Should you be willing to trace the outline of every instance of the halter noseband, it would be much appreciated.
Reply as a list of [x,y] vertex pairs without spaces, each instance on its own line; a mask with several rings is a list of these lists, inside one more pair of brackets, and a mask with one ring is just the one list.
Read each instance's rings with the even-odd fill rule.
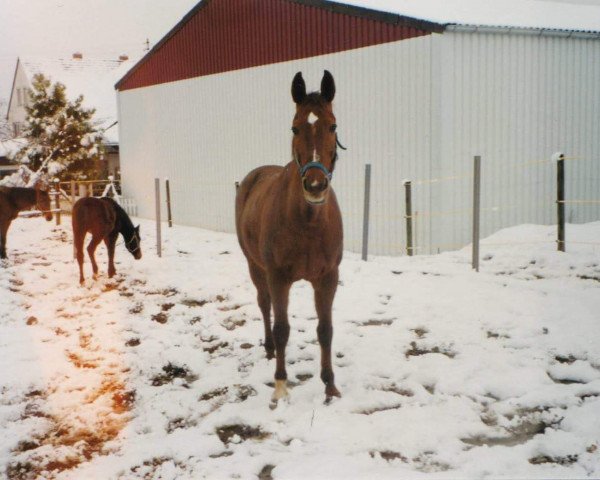
[[[319,161],[313,161],[306,163],[303,167],[300,163],[297,156],[294,153],[294,158],[299,168],[301,178],[304,178],[308,170],[315,168],[323,172],[326,176],[328,180],[332,180],[332,173]],[[333,157],[334,162],[338,158],[337,151],[337,146],[344,150],[348,150],[339,141],[337,134],[336,135],[336,150]]]
[[[135,240],[137,236],[136,237],[135,231],[134,233],[130,239],[125,241],[125,245],[128,250],[129,250],[129,245]],[[130,250],[131,253],[138,251],[136,250],[140,250],[140,248],[139,243],[138,246],[134,249],[132,251]]]

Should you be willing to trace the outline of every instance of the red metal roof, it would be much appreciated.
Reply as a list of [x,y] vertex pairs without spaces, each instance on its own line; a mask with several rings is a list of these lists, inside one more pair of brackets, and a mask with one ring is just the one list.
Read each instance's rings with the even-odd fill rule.
[[116,84],[117,90],[126,90],[240,69],[327,54],[430,34],[444,28],[440,25],[376,11],[320,0],[203,0]]

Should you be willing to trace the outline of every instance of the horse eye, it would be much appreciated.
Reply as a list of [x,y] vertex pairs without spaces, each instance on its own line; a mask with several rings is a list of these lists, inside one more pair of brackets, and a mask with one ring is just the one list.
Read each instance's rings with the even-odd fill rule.
[[298,128],[294,127],[291,128],[291,129],[294,135],[298,134],[299,132]]
[[332,124],[330,128],[331,133],[332,132],[335,132],[337,127],[337,125],[336,124]]

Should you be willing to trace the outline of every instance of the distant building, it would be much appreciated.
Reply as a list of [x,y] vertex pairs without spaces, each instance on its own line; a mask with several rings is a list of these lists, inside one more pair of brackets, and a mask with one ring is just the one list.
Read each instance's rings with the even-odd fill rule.
[[17,150],[19,150],[24,143],[19,139],[12,139],[10,140],[6,140],[0,141],[0,179],[11,174],[18,169],[18,165],[14,164],[11,160]]
[[87,108],[94,108],[96,112],[94,118],[99,129],[104,130],[104,139],[105,155],[103,160],[99,162],[97,167],[102,177],[110,175],[119,177],[119,132],[117,123],[116,96],[114,90],[114,83],[131,65],[127,56],[123,55],[113,60],[88,58],[77,51],[71,58],[55,59],[21,58],[17,60],[7,114],[7,119],[15,139],[20,136],[25,125],[27,115],[26,108],[29,101],[28,93],[31,88],[34,75],[40,73],[53,82],[59,82],[65,85],[68,98],[73,99],[80,95],[84,96],[83,105]]

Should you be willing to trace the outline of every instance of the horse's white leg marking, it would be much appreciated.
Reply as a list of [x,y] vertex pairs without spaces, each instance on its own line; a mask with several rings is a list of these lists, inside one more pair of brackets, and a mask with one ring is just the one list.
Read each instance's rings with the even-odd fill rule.
[[276,402],[281,399],[289,397],[289,394],[287,388],[287,381],[285,380],[275,380],[275,390],[272,396],[272,401]]

